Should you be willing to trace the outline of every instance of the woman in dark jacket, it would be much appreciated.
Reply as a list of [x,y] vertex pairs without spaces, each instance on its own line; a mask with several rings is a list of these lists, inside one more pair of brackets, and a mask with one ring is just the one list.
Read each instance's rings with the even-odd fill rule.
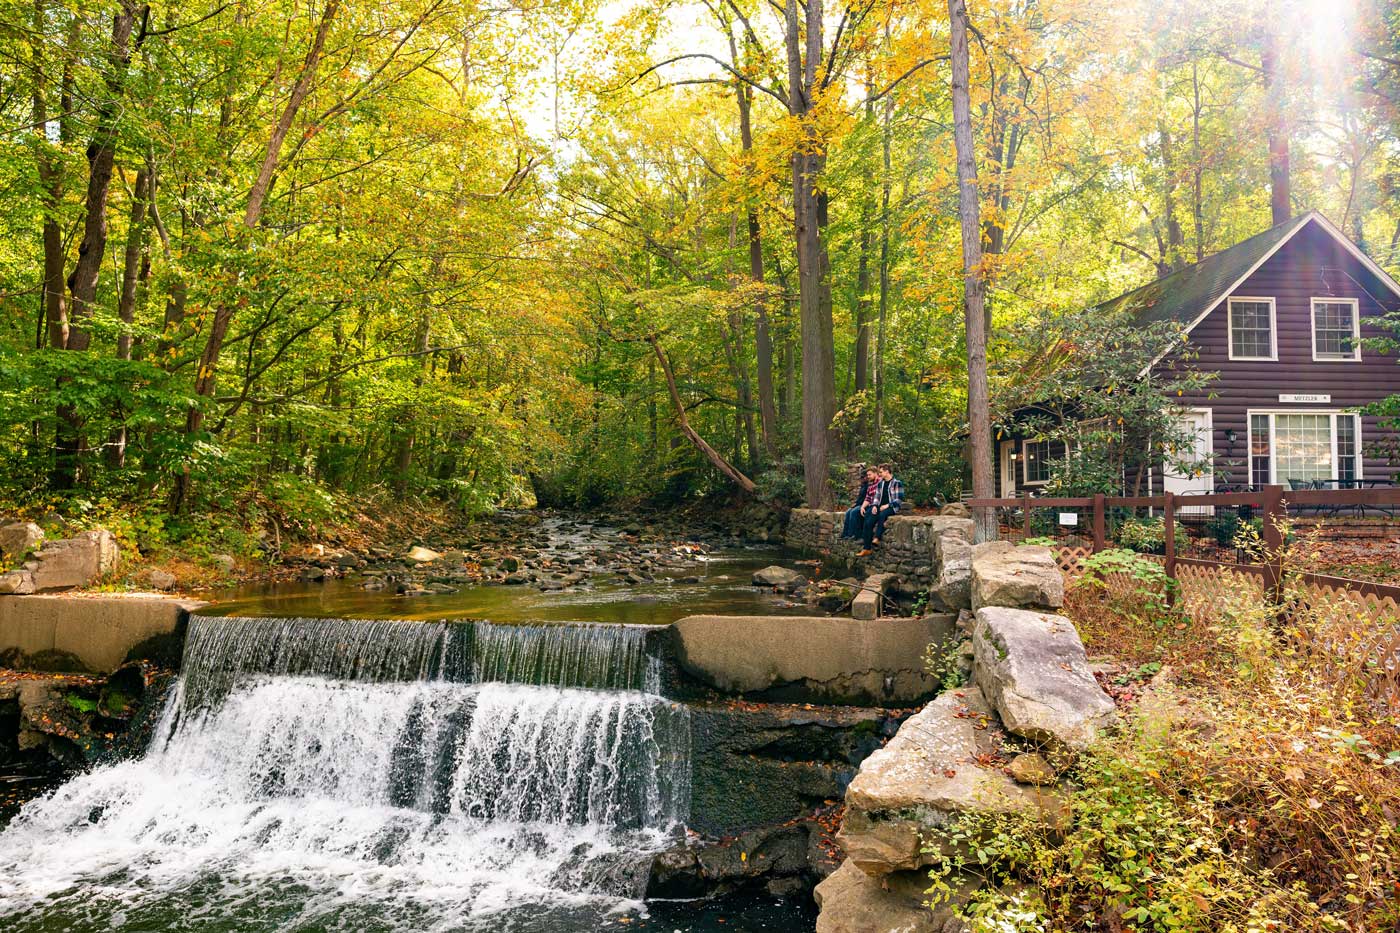
[[865,469],[864,476],[854,505],[845,512],[843,528],[841,538],[855,539],[861,537],[865,515],[874,508],[874,499],[879,483],[879,475],[874,467]]

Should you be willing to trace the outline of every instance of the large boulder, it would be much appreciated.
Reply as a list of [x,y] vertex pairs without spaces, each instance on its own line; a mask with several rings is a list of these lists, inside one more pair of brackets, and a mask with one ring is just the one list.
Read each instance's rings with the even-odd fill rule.
[[815,888],[814,897],[820,909],[816,927],[817,933],[960,933],[968,928],[947,905],[933,911],[924,905],[922,891],[930,884],[926,876],[915,874],[888,879],[873,878],[848,861]]
[[43,541],[45,536],[43,530],[37,525],[31,522],[16,522],[0,526],[0,565],[17,562],[32,550],[37,548]]
[[115,537],[104,528],[78,534],[70,538],[50,541],[33,556],[38,565],[33,571],[33,581],[37,593],[89,586],[114,571],[119,560],[119,550]]
[[936,579],[931,592],[942,608],[954,612],[971,607],[973,545],[959,533],[951,532],[939,536],[935,542]]
[[1089,667],[1082,642],[1073,624],[1063,616],[1003,607],[985,607],[978,610],[973,630],[974,679],[1009,731],[1056,749],[1082,750],[1094,741],[1100,730],[1114,722],[1115,704],[1097,683]]
[[945,615],[932,615],[919,619],[895,618],[860,621],[845,618],[785,616],[690,616],[673,624],[677,657],[686,674],[721,692],[781,702],[805,702],[884,707],[915,705],[938,690],[938,682],[925,670],[922,657],[929,644],[942,644],[952,634],[953,619]]
[[1020,785],[994,766],[980,764],[998,750],[997,737],[988,726],[993,713],[976,686],[944,693],[904,723],[894,738],[883,748],[869,755],[844,796],[848,811],[837,838],[851,862],[867,873],[879,874],[918,869],[930,863],[930,855],[924,851],[927,837],[959,814],[972,812],[1019,813],[1036,816],[1054,824],[1060,822],[1063,803],[1057,795]]
[[803,585],[807,582],[805,577],[799,572],[776,565],[772,565],[754,572],[752,576],[752,585],[757,586],[772,587],[787,590],[795,589]]
[[407,560],[419,563],[433,562],[438,560],[444,556],[440,553],[421,545],[415,545],[408,552],[406,556]]
[[1060,607],[1064,600],[1063,575],[1048,547],[1015,546],[1005,542],[989,542],[973,547],[971,570],[971,607],[975,610],[990,606],[1054,609]]

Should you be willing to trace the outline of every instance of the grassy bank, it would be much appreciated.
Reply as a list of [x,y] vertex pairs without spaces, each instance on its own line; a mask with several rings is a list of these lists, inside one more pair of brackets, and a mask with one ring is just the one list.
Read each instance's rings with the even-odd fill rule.
[[959,824],[951,833],[966,846],[933,871],[934,887],[960,869],[981,872],[990,883],[966,911],[976,931],[994,931],[1344,931],[1390,933],[1400,928],[1400,700],[1382,693],[1385,636],[1400,645],[1400,629],[1393,612],[1361,617],[1288,583],[1286,615],[1264,602],[1257,588],[1227,585],[1168,604],[1151,572],[1132,580],[1119,575],[1107,589],[1084,581],[1070,587],[1065,613],[1078,624],[1088,651],[1111,671],[1101,678],[1124,712],[1124,728],[1078,761],[1070,773],[1069,828],[1055,833],[1029,821],[993,816]]

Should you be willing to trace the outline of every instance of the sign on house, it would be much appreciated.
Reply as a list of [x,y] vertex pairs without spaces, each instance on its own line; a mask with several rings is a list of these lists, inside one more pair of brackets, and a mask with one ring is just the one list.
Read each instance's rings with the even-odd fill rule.
[[1330,394],[1280,394],[1278,397],[1280,403],[1311,403],[1326,404],[1331,402],[1331,398]]

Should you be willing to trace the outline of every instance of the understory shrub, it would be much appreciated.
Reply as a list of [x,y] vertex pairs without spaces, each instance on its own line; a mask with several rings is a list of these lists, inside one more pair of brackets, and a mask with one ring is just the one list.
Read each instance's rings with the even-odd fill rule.
[[[1001,879],[1019,878],[1047,891],[1034,926],[995,929],[1250,930],[1346,930],[1355,933],[1389,933],[1400,928],[1400,706],[1375,690],[1375,649],[1399,620],[1306,583],[1311,538],[1288,533],[1282,554],[1256,556],[1281,560],[1286,578],[1281,605],[1267,603],[1262,588],[1244,576],[1194,577],[1163,627],[1137,624],[1160,609],[1151,587],[1123,586],[1110,598],[1096,585],[1070,587],[1066,607],[1092,655],[1109,654],[1126,669],[1157,670],[1171,716],[1149,728],[1161,705],[1097,747],[1071,771],[1073,824],[1062,839],[1003,818],[982,848]],[[1010,902],[995,891],[976,900],[968,912],[990,917]],[[945,877],[967,865],[942,865]],[[1245,528],[1241,544],[1258,548]]]
[[[1141,552],[1164,554],[1166,540],[1164,520],[1160,517],[1128,517],[1118,527],[1115,539],[1121,548]],[[1175,546],[1179,553],[1188,547],[1189,539],[1181,524],[1177,523],[1174,527]]]

